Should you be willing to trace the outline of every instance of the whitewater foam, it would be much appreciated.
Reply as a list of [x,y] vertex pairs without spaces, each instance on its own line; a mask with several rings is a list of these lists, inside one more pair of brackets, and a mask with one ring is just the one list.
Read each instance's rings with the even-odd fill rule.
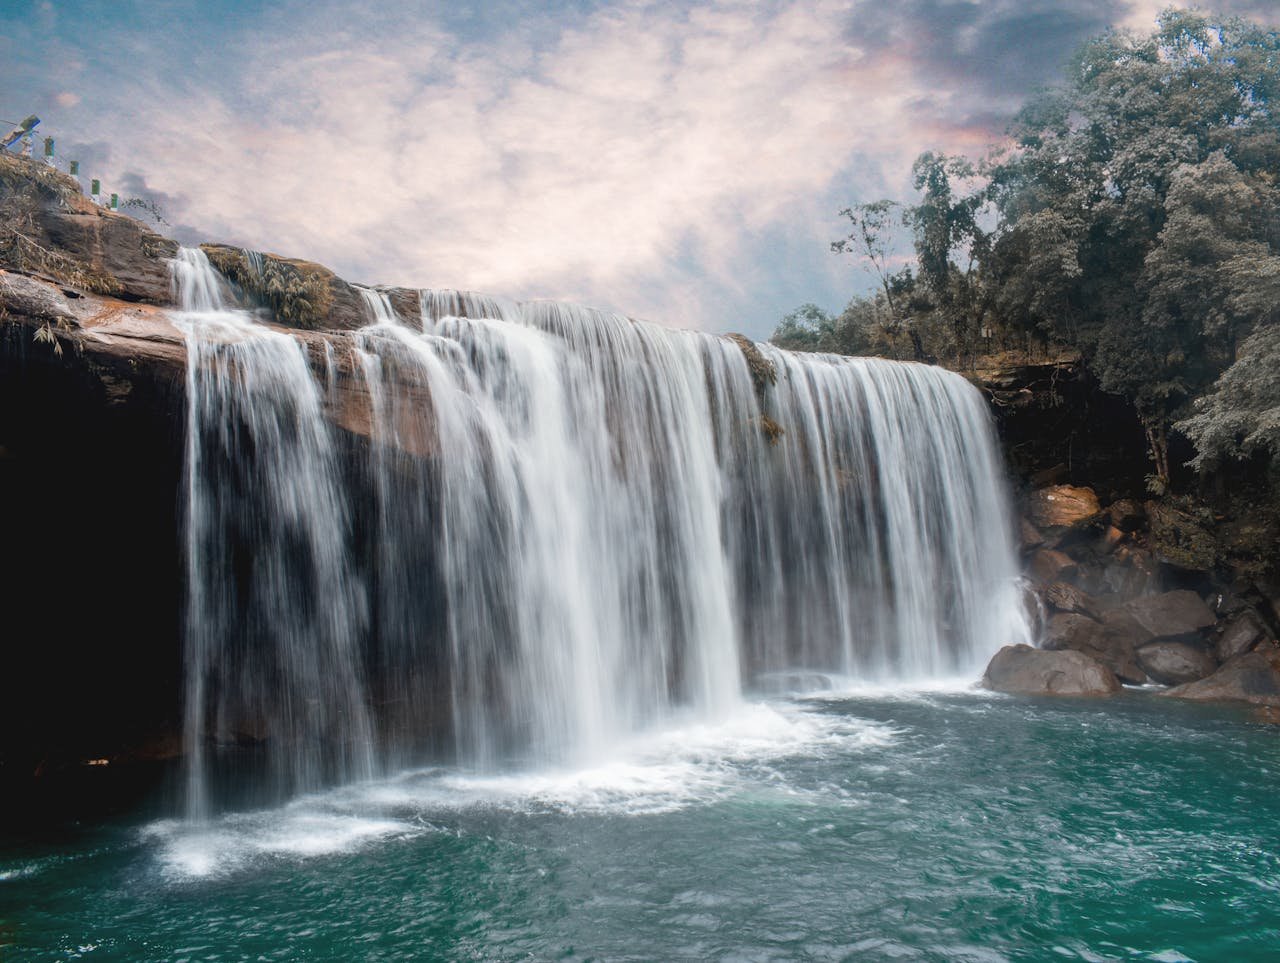
[[894,745],[902,733],[895,727],[850,716],[809,711],[794,703],[747,703],[721,722],[674,720],[672,725],[627,739],[611,755],[577,767],[557,767],[487,773],[441,768],[410,770],[388,779],[361,782],[301,797],[277,809],[227,814],[203,823],[164,819],[143,829],[143,840],[157,847],[161,874],[171,882],[231,875],[268,861],[309,859],[349,853],[396,839],[443,831],[440,822],[470,811],[495,810],[526,815],[610,816],[639,817],[716,804],[745,792],[800,797],[811,791],[790,786],[778,776],[774,763],[793,757],[828,758],[878,752]]

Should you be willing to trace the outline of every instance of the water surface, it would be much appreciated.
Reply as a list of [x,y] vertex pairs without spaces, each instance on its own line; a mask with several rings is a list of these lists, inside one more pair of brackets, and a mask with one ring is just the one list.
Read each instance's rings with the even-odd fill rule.
[[0,859],[0,934],[4,959],[246,960],[250,959],[1019,960],[1045,959],[1264,960],[1280,945],[1280,744],[1274,731],[1230,710],[1175,705],[1137,693],[1107,703],[1021,700],[977,692],[879,692],[754,703],[723,724],[679,725],[636,741],[611,759],[577,769],[487,775],[429,769],[307,797],[275,810],[225,815],[197,828],[177,820],[89,829],[61,846],[7,843]]

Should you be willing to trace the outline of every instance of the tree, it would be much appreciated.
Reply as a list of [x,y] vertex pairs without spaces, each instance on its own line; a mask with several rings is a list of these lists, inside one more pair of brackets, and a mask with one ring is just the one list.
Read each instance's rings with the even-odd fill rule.
[[[850,221],[853,229],[847,237],[832,242],[831,250],[836,253],[853,253],[869,264],[879,283],[887,316],[876,318],[872,323],[882,328],[892,342],[903,330],[909,335],[915,360],[927,360],[923,344],[910,316],[902,312],[904,296],[914,288],[914,279],[909,267],[892,273],[889,268],[891,253],[891,234],[899,205],[887,198],[842,209],[839,214]],[[858,306],[863,314],[867,306],[878,307],[882,302],[879,296],[871,299],[854,299],[846,313]]]
[[836,319],[815,304],[806,303],[784,316],[770,340],[780,347],[790,350],[805,351],[833,351],[836,338]]
[[1085,45],[1077,56],[1067,86],[1036,99],[1021,112],[1015,129],[1020,151],[989,172],[1001,224],[984,257],[997,308],[1007,322],[1034,325],[1053,338],[1078,348],[1105,388],[1131,399],[1146,426],[1157,488],[1169,483],[1167,428],[1235,361],[1235,345],[1266,320],[1256,300],[1237,296],[1247,277],[1246,265],[1270,257],[1278,242],[1275,170],[1280,169],[1280,124],[1271,107],[1280,86],[1280,37],[1242,20],[1212,21],[1201,15],[1170,11],[1150,38],[1116,32]]
[[1244,459],[1262,454],[1269,459],[1273,472],[1280,472],[1280,324],[1263,326],[1243,341],[1238,359],[1218,380],[1211,393],[1197,400],[1195,414],[1177,424],[1177,428],[1185,433],[1195,442],[1198,452],[1193,464],[1199,468],[1209,467],[1224,459]]

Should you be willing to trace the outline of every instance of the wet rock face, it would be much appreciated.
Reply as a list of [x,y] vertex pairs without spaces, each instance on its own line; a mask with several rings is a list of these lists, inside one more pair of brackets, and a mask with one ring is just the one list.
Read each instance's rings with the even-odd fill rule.
[[1074,696],[1108,696],[1120,691],[1121,685],[1112,671],[1096,660],[1078,651],[1050,651],[1025,645],[1005,646],[993,657],[983,677],[982,686],[992,690],[1012,694]]

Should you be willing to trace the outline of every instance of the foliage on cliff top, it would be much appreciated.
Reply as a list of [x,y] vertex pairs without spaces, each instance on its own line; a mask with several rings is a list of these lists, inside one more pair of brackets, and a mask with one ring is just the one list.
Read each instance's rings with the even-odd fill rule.
[[755,343],[740,333],[732,333],[727,336],[740,350],[744,356],[757,394],[762,397],[766,389],[776,384],[777,374],[774,363],[766,358]]
[[833,247],[868,262],[881,284],[875,296],[857,299],[836,319],[808,305],[784,319],[773,339],[781,346],[942,359],[958,367],[972,366],[976,353],[1021,343],[1076,349],[1104,388],[1131,401],[1147,429],[1158,486],[1170,482],[1167,430],[1176,424],[1200,446],[1195,468],[1206,468],[1210,460],[1269,452],[1280,468],[1280,440],[1274,427],[1277,389],[1264,375],[1280,353],[1276,308],[1280,300],[1280,35],[1249,22],[1170,10],[1149,37],[1117,31],[1079,49],[1063,87],[1043,93],[1024,106],[1013,127],[1014,149],[978,164],[933,154],[922,155],[913,170],[921,201],[900,210],[915,242],[915,264],[890,275],[885,249],[894,203],[883,200],[843,210],[853,230]]
[[111,295],[120,293],[123,287],[119,279],[60,252],[43,246],[19,231],[10,229],[0,229],[0,265],[22,273],[46,277],[68,286],[95,293]]
[[80,185],[76,180],[48,165],[4,151],[0,151],[0,186],[6,191],[32,192],[66,207],[80,209],[84,207]]
[[201,246],[214,267],[243,291],[270,309],[280,324],[311,330],[323,328],[333,302],[331,286],[332,273],[320,265],[309,262],[283,258],[270,254],[262,254],[252,257],[244,250],[221,245],[207,244]]

